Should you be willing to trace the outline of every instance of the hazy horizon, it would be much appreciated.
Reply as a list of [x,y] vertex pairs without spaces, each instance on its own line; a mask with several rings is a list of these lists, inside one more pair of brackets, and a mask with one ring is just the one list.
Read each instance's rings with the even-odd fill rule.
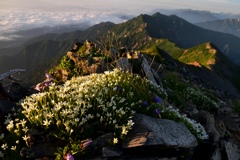
[[136,14],[148,12],[148,11],[160,8],[173,9],[186,9],[203,10],[207,10],[215,12],[222,12],[229,13],[240,14],[239,7],[240,9],[240,1],[236,0],[203,0],[199,1],[195,0],[184,0],[180,1],[174,0],[150,0],[146,1],[140,0],[114,0],[116,1],[106,0],[97,1],[95,0],[83,0],[79,1],[73,0],[64,1],[54,0],[49,1],[47,0],[39,0],[35,1],[29,0],[1,0],[0,5],[0,9],[7,9],[5,10],[15,9],[36,10],[36,9],[48,11],[56,11],[67,10],[77,8],[82,9],[80,8],[85,8],[101,10],[110,9],[118,9],[118,11],[122,11],[127,10],[131,13],[136,13]]

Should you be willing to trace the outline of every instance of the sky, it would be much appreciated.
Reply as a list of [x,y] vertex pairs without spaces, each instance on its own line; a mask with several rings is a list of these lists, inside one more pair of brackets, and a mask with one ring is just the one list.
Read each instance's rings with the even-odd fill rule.
[[73,0],[0,0],[0,40],[10,40],[18,35],[5,36],[9,33],[21,30],[25,30],[36,27],[47,26],[53,26],[63,24],[76,24],[82,22],[88,23],[90,25],[96,24],[105,21],[110,21],[116,23],[120,23],[126,20],[121,17],[123,15],[130,17],[136,16],[140,14],[151,14],[155,11],[159,9],[183,9],[206,10],[213,12],[225,12],[229,13],[240,14],[240,0],[79,0],[81,1]]
[[97,9],[104,8],[124,10],[125,9],[131,12],[146,12],[153,9],[160,8],[188,8],[202,10],[210,10],[216,12],[225,12],[240,13],[239,9],[240,7],[240,1],[238,0],[181,0],[126,0],[82,0],[80,1],[74,0],[21,0],[0,0],[0,9],[8,9],[6,10],[15,9],[28,9],[26,10],[32,9],[53,10],[57,10],[74,8],[81,7],[85,8],[87,7],[92,9],[95,8]]

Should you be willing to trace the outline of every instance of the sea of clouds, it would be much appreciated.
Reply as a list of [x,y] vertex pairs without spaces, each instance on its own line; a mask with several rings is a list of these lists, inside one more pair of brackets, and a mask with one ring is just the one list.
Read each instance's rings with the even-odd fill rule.
[[[9,41],[20,37],[19,31],[26,31],[34,28],[45,27],[54,27],[63,25],[85,24],[85,26],[91,26],[98,23],[103,22],[110,21],[114,23],[121,23],[127,20],[131,16],[126,13],[122,13],[113,11],[105,10],[99,11],[85,9],[81,8],[82,9],[78,9],[66,11],[55,11],[51,12],[51,11],[28,10],[0,10],[0,41]],[[81,26],[78,27],[81,28]]]

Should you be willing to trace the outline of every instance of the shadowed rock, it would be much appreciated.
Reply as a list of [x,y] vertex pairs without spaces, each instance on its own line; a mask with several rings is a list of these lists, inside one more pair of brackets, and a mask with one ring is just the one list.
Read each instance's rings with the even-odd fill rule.
[[142,114],[135,114],[134,118],[133,119],[135,123],[132,130],[129,132],[128,139],[129,140],[124,143],[123,144],[123,148],[129,148],[145,146],[157,146],[163,148],[190,148],[194,147],[198,144],[196,139],[186,127],[183,123],[177,123],[173,121],[170,120],[153,118]]
[[238,146],[232,142],[231,141],[227,142],[225,142],[227,141],[223,142],[223,144],[225,148],[228,160],[239,160],[240,156],[240,150]]

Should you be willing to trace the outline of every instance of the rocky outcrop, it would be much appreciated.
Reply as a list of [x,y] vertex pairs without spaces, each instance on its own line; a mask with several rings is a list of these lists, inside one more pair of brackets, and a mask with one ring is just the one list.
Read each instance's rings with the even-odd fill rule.
[[238,146],[232,142],[230,141],[226,142],[225,140],[223,143],[226,153],[227,157],[228,160],[236,160],[240,159],[240,151],[239,146]]
[[131,65],[127,58],[125,57],[121,58],[120,59],[116,61],[116,67],[119,68],[120,68],[125,71],[129,71],[127,72],[131,71]]
[[[0,122],[3,122],[5,121],[5,116],[9,114],[13,108],[17,109],[18,107],[16,104],[19,100],[34,93],[37,93],[37,91],[31,88],[22,86],[21,84],[14,82],[7,86],[3,87],[1,83],[0,84]],[[5,128],[5,126],[3,126],[3,123],[1,123],[0,126],[2,126],[2,128]],[[1,130],[1,127],[0,128]]]
[[153,82],[154,84],[158,84],[157,83],[154,78],[154,76],[151,70],[151,68],[148,63],[148,62],[144,56],[142,56],[142,67],[145,73],[147,78]]
[[[170,157],[170,159],[175,158],[173,157],[181,156],[194,149],[198,144],[196,139],[190,132],[183,123],[176,123],[176,122],[164,119],[153,118],[142,114],[135,114],[133,119],[135,123],[132,129],[129,133],[127,137],[127,141],[120,143],[116,145],[109,145],[109,141],[114,138],[114,134],[110,133],[103,135],[94,140],[91,140],[88,146],[88,150],[92,155],[90,159],[101,159],[100,157],[104,158],[115,159],[123,159],[121,160],[145,157],[153,157],[157,158]],[[35,130],[30,129],[28,132],[29,139],[28,144],[31,147],[26,147],[22,148],[21,153],[22,157],[28,158],[53,157],[57,147],[57,143],[53,140],[49,139],[45,143],[41,137],[46,137],[45,133],[34,129]],[[87,157],[81,157],[81,159],[88,159]],[[165,159],[168,160],[169,158]]]
[[[103,160],[108,159],[127,160],[144,160],[142,159],[157,160],[161,159],[164,160],[172,160],[177,159],[176,157],[182,156],[186,154],[193,153],[194,149],[198,144],[196,139],[185,126],[184,124],[164,119],[153,118],[142,114],[135,114],[133,119],[135,123],[131,131],[128,133],[127,140],[121,144],[119,144],[112,146],[106,145],[109,140],[113,138],[113,134],[111,133],[104,135],[93,141],[90,147],[95,154],[95,156],[88,158],[82,158],[85,160]],[[101,153],[97,152],[96,148],[102,148]],[[187,157],[190,158],[190,156]]]
[[123,143],[123,148],[132,148],[137,147],[152,146],[164,149],[168,148],[190,148],[194,147],[198,144],[196,139],[186,127],[183,123],[177,123],[173,121],[164,119],[153,118],[142,114],[135,114],[133,120],[135,123],[132,130],[129,132],[127,141]]
[[9,79],[15,81],[19,81],[19,79],[14,78],[13,75],[21,72],[25,72],[27,70],[23,69],[15,69],[13,70],[12,70],[3,74],[0,75],[0,81],[1,81],[8,78]]

